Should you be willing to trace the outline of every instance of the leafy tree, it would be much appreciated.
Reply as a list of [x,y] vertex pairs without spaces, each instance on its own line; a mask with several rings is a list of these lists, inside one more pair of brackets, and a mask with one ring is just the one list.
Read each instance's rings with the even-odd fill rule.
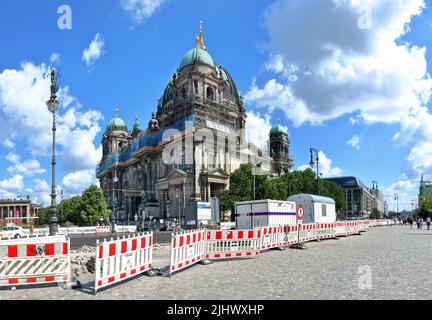
[[102,219],[106,219],[112,213],[107,207],[104,196],[102,191],[98,186],[92,185],[83,192],[78,209],[79,215],[79,225],[94,225]]
[[379,219],[380,217],[380,213],[379,211],[376,207],[372,209],[372,212],[370,216],[370,219]]
[[41,226],[45,225],[49,223],[49,207],[44,208],[40,209],[37,215],[38,219],[35,219],[34,222],[36,226]]
[[59,220],[62,224],[66,224],[68,221],[70,226],[70,224],[79,225],[80,213],[81,197],[79,196],[74,196],[74,197],[62,201],[58,207],[58,212]]
[[421,205],[418,211],[418,215],[424,219],[425,219],[429,216],[432,216],[432,196],[425,196],[421,203]]
[[[310,169],[302,171],[295,171],[286,173],[279,177],[272,177],[269,175],[258,175],[255,177],[256,193],[256,199],[263,199],[286,200],[291,195],[302,193],[317,194],[317,185],[316,174]],[[224,190],[221,195],[221,210],[226,211],[231,210],[232,214],[235,214],[235,202],[245,201],[249,201],[253,199],[253,185],[252,164],[242,164],[239,169],[235,170],[230,177],[230,183],[229,190]],[[320,180],[320,187],[323,191],[323,195],[334,199],[336,203],[336,210],[344,210],[345,205],[344,194],[341,188],[336,184],[332,182],[324,180]]]

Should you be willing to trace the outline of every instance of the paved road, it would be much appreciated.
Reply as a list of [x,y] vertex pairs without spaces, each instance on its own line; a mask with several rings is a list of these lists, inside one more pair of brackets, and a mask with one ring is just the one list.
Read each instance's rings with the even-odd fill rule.
[[[110,240],[111,237],[115,238],[118,236],[122,237],[124,235],[130,235],[126,233],[125,234],[110,234],[102,236],[93,234],[81,236],[81,235],[70,235],[71,241],[71,250],[75,250],[83,246],[83,245],[95,247],[96,245],[96,240],[102,241],[105,239]],[[154,232],[154,238],[155,243],[169,243],[171,240],[171,232],[162,232],[156,231],[158,232]]]
[[[267,251],[263,253],[256,259],[216,262],[210,265],[197,265],[175,274],[171,278],[161,277],[140,277],[100,292],[96,295],[92,295],[92,275],[87,274],[79,279],[85,284],[81,291],[73,290],[65,291],[56,287],[29,289],[6,290],[0,291],[0,297],[4,300],[13,299],[173,299],[296,299],[432,299],[432,276],[430,270],[432,258],[432,230],[410,230],[407,226],[375,227],[365,234],[341,239],[307,243],[308,250]],[[156,249],[154,255],[155,265],[160,266],[167,265],[169,257],[169,246]],[[362,288],[358,285],[359,279],[369,268],[371,272],[371,282],[361,280]]]

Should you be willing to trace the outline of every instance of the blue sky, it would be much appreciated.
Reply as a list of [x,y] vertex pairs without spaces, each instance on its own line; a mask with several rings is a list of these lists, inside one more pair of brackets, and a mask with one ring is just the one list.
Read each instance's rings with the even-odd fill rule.
[[[325,175],[355,175],[369,186],[374,179],[386,194],[390,209],[396,207],[392,195],[396,192],[401,195],[401,208],[411,209],[411,199],[416,197],[420,172],[432,179],[432,133],[428,130],[431,62],[431,14],[428,1],[404,0],[396,4],[392,0],[361,1],[361,7],[354,1],[315,0],[308,2],[293,0],[255,1],[131,0],[67,1],[0,1],[0,37],[3,45],[0,54],[0,118],[4,124],[0,139],[0,197],[31,194],[34,200],[49,204],[50,162],[49,153],[50,117],[43,104],[49,95],[48,82],[43,76],[49,65],[59,68],[62,104],[60,114],[58,183],[68,196],[79,192],[94,180],[94,168],[100,155],[100,141],[107,122],[112,118],[116,107],[131,128],[136,115],[145,128],[169,78],[179,65],[184,54],[194,46],[200,18],[204,23],[204,40],[209,52],[215,60],[229,70],[246,101],[249,114],[249,139],[263,146],[266,138],[262,136],[280,117],[280,123],[289,128],[292,154],[296,168],[308,163],[310,146],[322,150],[322,168]],[[58,7],[65,4],[72,9],[72,30],[58,29]],[[357,21],[366,16],[366,28],[360,28]],[[90,48],[88,64],[83,57],[84,50]]]

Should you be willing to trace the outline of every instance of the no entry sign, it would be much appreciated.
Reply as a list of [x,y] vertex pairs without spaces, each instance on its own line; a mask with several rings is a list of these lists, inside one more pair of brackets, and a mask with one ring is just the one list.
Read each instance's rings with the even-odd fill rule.
[[302,220],[304,216],[304,207],[301,205],[299,205],[297,209],[297,218],[298,220]]

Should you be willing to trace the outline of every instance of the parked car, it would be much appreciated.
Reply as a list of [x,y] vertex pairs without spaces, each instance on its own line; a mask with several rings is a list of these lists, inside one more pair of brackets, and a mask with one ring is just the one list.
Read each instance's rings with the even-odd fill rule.
[[24,232],[22,228],[17,226],[6,226],[0,230],[0,239],[4,239],[13,238],[18,239],[24,237]]

